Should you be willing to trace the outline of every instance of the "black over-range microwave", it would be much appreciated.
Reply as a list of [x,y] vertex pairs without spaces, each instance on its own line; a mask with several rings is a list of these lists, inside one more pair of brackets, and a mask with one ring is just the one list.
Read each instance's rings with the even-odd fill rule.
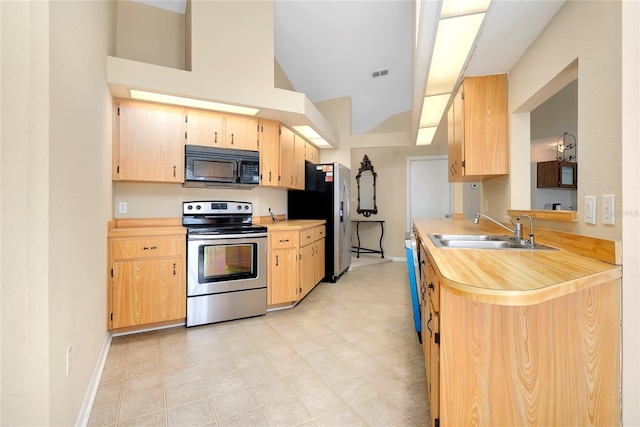
[[259,151],[228,149],[224,148],[190,145],[185,145],[185,178],[184,187],[222,187],[251,189],[259,184]]

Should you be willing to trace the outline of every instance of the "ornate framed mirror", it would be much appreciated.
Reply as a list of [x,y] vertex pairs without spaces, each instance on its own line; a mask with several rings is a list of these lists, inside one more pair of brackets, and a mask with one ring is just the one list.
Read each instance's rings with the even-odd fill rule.
[[367,217],[378,212],[376,204],[376,174],[369,158],[365,154],[361,163],[356,177],[358,189],[358,200],[357,213]]

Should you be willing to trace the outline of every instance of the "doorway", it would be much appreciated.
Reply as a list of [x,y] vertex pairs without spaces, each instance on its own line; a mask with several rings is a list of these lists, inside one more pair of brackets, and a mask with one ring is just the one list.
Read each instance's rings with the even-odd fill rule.
[[422,157],[407,157],[407,232],[411,231],[413,218],[449,218],[451,214],[451,185],[448,181],[448,156],[420,156]]

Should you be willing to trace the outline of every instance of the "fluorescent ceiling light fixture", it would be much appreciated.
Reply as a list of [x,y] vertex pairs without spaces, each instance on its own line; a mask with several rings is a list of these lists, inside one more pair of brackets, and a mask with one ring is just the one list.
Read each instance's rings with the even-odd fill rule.
[[440,95],[428,96],[424,98],[420,122],[419,127],[421,128],[434,126],[438,126],[441,120],[451,95],[450,93]]
[[254,116],[260,111],[259,109],[215,102],[191,98],[170,95],[143,91],[130,89],[131,98],[136,99],[183,106],[191,107],[237,114],[248,115]]
[[476,13],[485,12],[488,8],[491,0],[445,0],[442,4],[440,19],[456,16],[465,15]]
[[440,20],[436,36],[436,40],[429,73],[426,92],[427,96],[436,94],[451,93],[455,86],[468,57],[484,17],[484,13],[462,16]]
[[432,143],[435,133],[437,129],[437,125],[432,127],[420,128],[418,131],[416,145],[429,145]]
[[312,143],[318,147],[328,147],[331,145],[327,141],[320,136],[311,126],[307,125],[301,125],[297,126],[293,126],[294,131],[295,130]]

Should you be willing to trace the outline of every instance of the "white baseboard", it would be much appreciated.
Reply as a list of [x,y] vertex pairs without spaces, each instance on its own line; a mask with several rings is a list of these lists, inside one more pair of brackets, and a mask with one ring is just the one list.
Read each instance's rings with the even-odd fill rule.
[[112,338],[111,332],[107,331],[103,345],[90,382],[86,392],[84,400],[75,425],[82,427],[87,426],[98,389],[111,344]]

